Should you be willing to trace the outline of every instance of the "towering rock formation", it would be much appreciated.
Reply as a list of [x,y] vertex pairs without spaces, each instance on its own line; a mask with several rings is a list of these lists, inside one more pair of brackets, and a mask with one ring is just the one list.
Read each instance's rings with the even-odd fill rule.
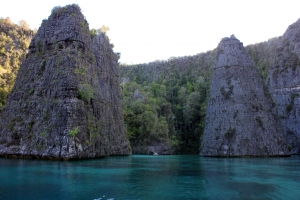
[[200,155],[206,156],[284,156],[289,154],[287,148],[286,141],[280,123],[276,117],[276,114],[270,98],[264,92],[262,79],[245,50],[242,43],[233,36],[229,38],[223,38],[217,49],[213,70],[210,91],[210,98],[208,103],[204,133]]
[[275,102],[278,112],[279,117],[283,128],[286,135],[289,148],[293,154],[299,154],[300,152],[300,82],[300,18],[298,21],[288,27],[288,28],[280,40],[279,44],[276,50],[276,55],[274,63],[270,68],[267,83],[270,92]]
[[131,153],[125,133],[120,104],[120,95],[118,79],[119,73],[117,66],[118,57],[112,50],[107,37],[103,34],[95,37],[91,42],[88,24],[77,5],[69,5],[64,7],[54,8],[48,20],[44,20],[36,35],[31,42],[27,58],[20,68],[12,93],[8,96],[6,108],[1,112],[0,133],[0,155],[12,157],[30,157],[54,159],[73,159],[99,157],[113,155],[126,155]]

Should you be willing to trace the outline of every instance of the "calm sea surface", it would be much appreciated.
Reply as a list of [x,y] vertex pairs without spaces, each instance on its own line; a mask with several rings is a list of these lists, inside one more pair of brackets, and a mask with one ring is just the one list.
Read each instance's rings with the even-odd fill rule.
[[163,199],[258,199],[300,199],[300,156],[293,156],[289,158],[206,158],[195,155],[181,156],[157,156],[134,155],[123,157],[110,157],[99,159],[66,162],[0,158],[0,199],[23,199],[85,199],[89,200],[120,199],[144,199],[148,200]]

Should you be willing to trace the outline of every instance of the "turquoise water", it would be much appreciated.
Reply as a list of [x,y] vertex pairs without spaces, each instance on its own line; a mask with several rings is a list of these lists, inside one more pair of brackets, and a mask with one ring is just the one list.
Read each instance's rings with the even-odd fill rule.
[[0,199],[92,199],[115,199],[221,199],[300,199],[300,156],[293,156],[289,158],[206,158],[195,155],[183,156],[157,156],[133,155],[125,157],[111,157],[100,159],[64,162],[52,161],[30,160],[0,158]]

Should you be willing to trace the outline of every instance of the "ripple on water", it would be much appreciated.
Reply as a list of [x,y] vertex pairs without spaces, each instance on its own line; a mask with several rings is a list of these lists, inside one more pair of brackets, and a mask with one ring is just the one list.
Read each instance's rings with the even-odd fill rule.
[[65,162],[30,160],[21,160],[0,158],[0,199],[92,199],[112,199],[116,200],[123,199],[236,199],[299,199],[300,193],[300,157],[263,159],[257,158],[242,159],[218,158],[204,158],[196,155],[190,156],[155,156],[133,155],[125,157],[112,157],[99,159]]

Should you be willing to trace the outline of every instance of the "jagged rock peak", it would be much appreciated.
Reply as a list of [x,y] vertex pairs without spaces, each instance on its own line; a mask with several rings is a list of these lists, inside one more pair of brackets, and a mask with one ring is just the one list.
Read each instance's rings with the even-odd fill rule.
[[220,68],[231,66],[238,67],[243,67],[241,66],[248,67],[253,66],[253,63],[249,57],[242,43],[233,35],[230,36],[232,37],[226,37],[222,39],[217,48],[216,57],[215,59],[216,61],[213,68],[215,69]]
[[[292,59],[294,60],[296,55],[298,58],[296,59],[300,58],[300,17],[296,22],[290,25],[289,26],[281,38],[281,41],[279,45],[279,49],[276,51],[280,51],[283,52],[284,56],[292,56],[287,54],[293,53],[294,54],[292,58],[288,58],[288,60]],[[277,60],[283,60],[281,55]]]
[[294,40],[297,38],[299,39],[300,35],[299,37],[300,27],[300,17],[297,21],[290,25],[289,25],[287,29],[283,35],[283,38],[290,38]]
[[57,52],[69,47],[69,48],[78,50],[84,53],[91,50],[91,40],[89,30],[89,26],[78,5],[74,4],[63,7],[56,7],[52,9],[52,12],[48,19],[43,21],[35,36],[32,40],[29,47],[29,55],[36,52],[42,53]]
[[121,109],[119,84],[118,55],[113,52],[108,37],[102,34],[95,37],[92,44],[88,25],[78,6],[74,5],[70,5],[53,9],[51,16],[42,25],[30,45],[30,50],[26,59],[21,66],[13,89],[7,100],[6,108],[1,112],[0,121],[0,156],[29,158],[30,157],[48,159],[60,159],[67,160],[100,157],[112,155],[127,155],[131,153],[128,141],[125,134],[125,127]]
[[237,39],[233,33],[230,37],[232,39]]
[[200,154],[204,156],[231,156],[235,157],[254,156],[284,156],[289,155],[285,138],[274,108],[269,97],[265,93],[262,79],[245,50],[242,43],[233,36],[230,38],[223,38],[218,47],[218,52],[215,58],[214,71],[213,69],[210,91],[210,96],[207,107],[205,125]]

